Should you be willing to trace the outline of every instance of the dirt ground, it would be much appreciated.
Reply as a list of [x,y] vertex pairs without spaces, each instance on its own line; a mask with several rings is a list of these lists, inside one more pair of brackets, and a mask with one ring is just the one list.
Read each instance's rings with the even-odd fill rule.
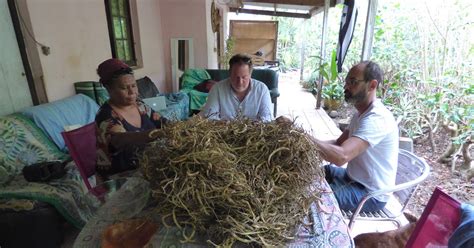
[[[439,129],[439,130],[434,137],[437,150],[433,153],[428,142],[420,143],[415,140],[414,149],[414,153],[419,156],[424,158],[431,167],[431,171],[429,177],[423,182],[419,186],[413,197],[412,197],[407,210],[411,212],[418,217],[421,215],[435,187],[440,187],[442,190],[461,202],[469,203],[474,205],[474,179],[468,181],[464,171],[459,170],[460,165],[456,166],[457,171],[451,173],[450,169],[447,165],[439,163],[437,160],[447,147],[448,146],[449,138],[447,134],[443,129]],[[345,103],[337,110],[338,114],[333,120],[337,122],[342,119],[350,119],[355,108]],[[459,165],[462,161],[462,159],[458,159]]]

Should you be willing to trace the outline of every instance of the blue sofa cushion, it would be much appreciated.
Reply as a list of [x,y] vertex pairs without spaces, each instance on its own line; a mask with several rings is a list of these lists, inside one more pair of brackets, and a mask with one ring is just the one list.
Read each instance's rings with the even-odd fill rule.
[[49,103],[27,108],[20,112],[33,120],[35,124],[45,132],[58,147],[61,150],[66,151],[66,147],[63,139],[61,133],[64,129],[65,126],[80,125],[84,125],[93,122],[99,107],[92,99],[82,94],[78,94],[67,98]]

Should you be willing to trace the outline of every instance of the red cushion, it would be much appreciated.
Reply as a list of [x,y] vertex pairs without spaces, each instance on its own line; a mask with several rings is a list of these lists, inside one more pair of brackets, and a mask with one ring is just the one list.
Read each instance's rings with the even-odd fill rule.
[[217,81],[210,79],[208,80],[206,80],[195,86],[194,89],[201,92],[208,93],[211,89],[217,82]]

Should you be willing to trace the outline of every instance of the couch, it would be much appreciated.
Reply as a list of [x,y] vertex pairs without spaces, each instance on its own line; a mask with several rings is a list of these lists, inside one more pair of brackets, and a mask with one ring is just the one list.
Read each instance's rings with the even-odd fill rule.
[[[87,191],[80,175],[72,161],[65,167],[68,169],[66,177],[46,183],[34,183],[28,182],[23,178],[22,171],[23,167],[40,162],[57,160],[62,161],[69,159],[68,151],[61,133],[65,128],[81,126],[93,122],[99,106],[92,98],[82,94],[78,94],[67,98],[49,103],[26,108],[17,113],[0,117],[0,199],[28,199],[46,202],[52,205],[72,224],[77,227],[81,227],[89,216],[86,208],[83,212],[82,207],[86,207],[84,200],[79,197],[84,195]],[[170,107],[161,111],[162,115],[171,119],[180,119],[188,117],[188,99],[185,93],[179,94],[167,94],[167,103]],[[140,94],[150,94],[145,89]],[[0,210],[3,203],[0,201]]]
[[[195,86],[207,80],[211,79],[216,81],[220,81],[229,77],[229,70],[213,69],[187,69],[180,78],[180,91],[188,94],[190,102],[190,112],[199,112],[202,107],[206,102],[208,93],[202,92],[195,89]],[[254,69],[251,77],[266,84],[270,92],[271,99],[274,106],[274,117],[277,113],[277,99],[280,95],[278,88],[278,71],[271,69]]]
[[[0,220],[2,233],[7,230],[11,234],[0,237],[0,246],[17,247],[21,246],[34,247],[59,247],[64,223],[58,221],[64,219],[73,226],[81,228],[92,215],[93,206],[87,195],[87,190],[78,171],[72,161],[65,166],[66,174],[61,178],[42,183],[26,181],[22,174],[23,167],[39,162],[60,160],[64,161],[70,158],[60,134],[65,126],[82,125],[93,122],[99,106],[91,99],[83,95],[76,95],[62,100],[27,108],[17,113],[0,117]],[[34,233],[42,233],[44,240],[34,239],[35,245],[23,243],[31,240]],[[13,234],[23,233],[18,239],[13,240]]]

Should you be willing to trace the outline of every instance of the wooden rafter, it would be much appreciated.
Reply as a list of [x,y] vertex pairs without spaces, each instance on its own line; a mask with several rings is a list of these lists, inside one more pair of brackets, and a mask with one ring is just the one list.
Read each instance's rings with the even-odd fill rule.
[[324,10],[324,6],[316,6],[309,10],[309,14],[312,16],[313,16],[323,11]]
[[[303,18],[307,19],[317,14],[321,13],[324,9],[325,0],[239,0],[243,3],[251,4],[252,3],[256,5],[260,4],[273,5],[275,9],[283,5],[290,10],[290,11],[261,10],[250,9],[246,8],[241,8],[234,6],[230,6],[230,11],[232,12],[254,14],[276,16],[290,17],[299,18]],[[301,7],[308,9],[302,13],[301,12],[297,13],[291,11],[291,9],[293,8],[287,6],[294,6],[295,9],[302,10]],[[330,7],[334,7],[336,4],[344,2],[342,0],[330,0]]]
[[241,13],[254,14],[260,15],[279,16],[288,17],[299,18],[303,18],[307,19],[312,18],[310,14],[299,13],[285,12],[274,11],[264,10],[247,9],[241,8],[229,8],[230,13],[231,12]]
[[249,2],[258,3],[264,3],[279,4],[292,5],[311,6],[324,6],[324,0],[243,0],[244,3],[251,3]]

